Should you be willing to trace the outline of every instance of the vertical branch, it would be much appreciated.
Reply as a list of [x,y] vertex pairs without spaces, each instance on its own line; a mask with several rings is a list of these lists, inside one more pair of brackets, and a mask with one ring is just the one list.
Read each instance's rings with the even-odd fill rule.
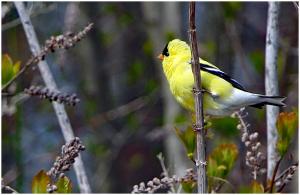
[[203,117],[202,94],[201,83],[201,79],[199,59],[197,44],[196,32],[195,19],[195,2],[190,2],[189,9],[189,35],[192,54],[192,67],[194,78],[194,84],[195,108],[196,120],[195,127],[197,143],[197,147],[196,148],[197,152],[196,159],[197,177],[197,181],[198,193],[207,193],[206,186],[206,159],[205,137]]
[[[278,95],[279,91],[278,86],[277,65],[278,43],[278,28],[278,24],[279,10],[280,6],[279,2],[269,2],[268,15],[267,27],[266,44],[265,70],[265,85],[266,95]],[[267,173],[267,179],[271,180],[274,171],[275,165],[278,159],[278,155],[276,151],[276,144],[278,136],[277,134],[276,123],[277,117],[279,113],[279,108],[275,106],[268,105],[266,110],[267,118],[267,141],[268,145],[267,152],[268,150],[267,165],[268,166]]]
[[[32,54],[35,56],[39,54],[41,50],[37,37],[29,17],[25,8],[23,2],[14,2],[16,7],[24,29]],[[52,102],[55,112],[58,118],[61,129],[65,140],[68,142],[74,138],[74,134],[70,123],[64,107],[63,105],[56,102]],[[80,191],[80,192],[85,193],[89,193],[91,192],[84,167],[80,154],[75,162],[74,167]],[[55,90],[57,89],[57,87],[51,72],[48,65],[46,61],[40,61],[38,64],[39,69],[43,79],[47,87],[47,88]]]

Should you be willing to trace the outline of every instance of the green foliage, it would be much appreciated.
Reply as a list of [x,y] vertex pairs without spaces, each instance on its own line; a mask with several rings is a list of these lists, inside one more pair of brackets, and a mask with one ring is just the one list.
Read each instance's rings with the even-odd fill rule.
[[21,61],[18,61],[14,63],[11,58],[8,54],[4,54],[2,57],[2,85],[6,84],[9,81],[19,72],[20,66]]
[[217,45],[215,41],[216,40],[211,39],[207,41],[206,41],[204,45],[205,51],[202,51],[202,55],[204,58],[205,59],[212,59],[214,58],[217,51]]
[[57,191],[56,189],[55,193],[71,193],[72,191],[72,184],[69,178],[65,176],[60,178],[59,178],[57,182],[55,184],[57,187]]
[[240,10],[242,5],[241,2],[225,2],[227,3],[223,3],[224,15],[225,19],[230,20],[231,20],[235,19],[237,15]]
[[133,62],[128,71],[128,80],[129,84],[134,84],[141,76],[142,75],[145,68],[144,64],[139,60],[137,60]]
[[264,71],[264,54],[263,52],[259,50],[254,50],[256,51],[251,52],[249,55],[251,61],[254,66],[255,70],[260,74],[262,74]]
[[196,182],[192,181],[188,182],[183,182],[181,183],[182,187],[182,189],[185,191],[183,192],[189,193],[193,193],[196,188],[197,184]]
[[32,193],[47,193],[47,184],[49,184],[51,180],[49,176],[48,176],[44,170],[42,170],[38,172],[39,173],[35,175],[32,181]]
[[291,143],[293,137],[295,137],[295,133],[298,125],[298,118],[296,113],[294,112],[284,112],[280,113],[277,119],[276,125],[278,133],[278,138],[276,147],[277,147],[278,152],[281,157],[287,152],[288,148]]
[[277,68],[278,66],[277,70],[279,79],[280,81],[283,77],[285,73],[286,74],[284,71],[284,67],[285,59],[286,61],[284,54],[286,52],[281,49],[280,48],[278,52],[277,63]]
[[157,90],[158,84],[157,80],[156,80],[152,78],[150,78],[145,85],[145,89],[146,93],[150,93],[154,91],[156,88]]
[[166,43],[176,38],[177,38],[174,32],[168,31],[168,33],[167,31],[165,35],[166,39]]
[[128,162],[128,167],[133,170],[137,170],[141,168],[145,162],[144,161],[143,155],[140,153],[136,153],[132,155]]
[[143,44],[143,50],[146,55],[151,56],[152,56],[153,52],[153,44],[151,40],[149,39],[147,39]]
[[113,43],[114,37],[112,33],[103,32],[99,32],[100,41],[103,45],[107,47],[109,46]]
[[176,115],[174,121],[176,124],[182,124],[186,123],[188,119],[187,120],[187,116],[182,113],[180,113]]
[[[51,183],[51,179],[46,173],[44,170],[40,170],[34,177],[32,181],[32,193],[47,193],[47,185]],[[55,184],[57,188],[56,193],[71,193],[72,191],[72,184],[69,178],[65,176],[59,178]]]
[[117,8],[118,9],[116,4],[106,4],[102,6],[103,12],[107,14],[113,14],[117,12]]
[[127,12],[122,14],[120,15],[122,16],[118,17],[118,22],[119,22],[121,26],[125,27],[132,23],[134,19],[132,15],[129,13]]
[[217,147],[216,147],[208,157],[208,161],[207,172],[209,186],[212,187],[214,183],[214,178],[218,178],[225,179],[228,174],[233,167],[238,155],[238,150],[236,145],[234,144],[221,144]]
[[192,160],[194,159],[194,153],[196,146],[196,140],[195,133],[192,127],[190,126],[189,126],[184,130],[183,131],[175,127],[175,132],[176,134],[183,144],[186,150],[188,158]]
[[139,126],[139,120],[137,115],[135,114],[137,113],[130,113],[132,114],[128,114],[127,119],[127,126],[131,129],[129,130],[133,132],[135,131],[140,128],[138,128]]
[[240,187],[238,191],[239,191],[239,193],[264,193],[264,188],[262,184],[257,182],[258,181],[253,181],[250,186],[244,186]]
[[223,118],[219,118],[211,119],[212,128],[215,130],[219,132],[223,135],[228,137],[233,136],[235,136],[239,134],[239,130],[235,127],[238,125],[238,120],[237,118],[225,117]]

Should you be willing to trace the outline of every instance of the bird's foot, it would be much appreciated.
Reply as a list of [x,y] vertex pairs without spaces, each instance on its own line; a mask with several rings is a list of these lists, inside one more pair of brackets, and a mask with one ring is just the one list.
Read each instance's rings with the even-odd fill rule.
[[207,161],[196,160],[195,163],[197,167],[202,166],[207,166]]
[[192,92],[195,94],[200,94],[200,92],[204,93],[206,92],[210,93],[206,90],[204,89],[199,90],[194,87],[193,86]]
[[194,132],[199,132],[205,129],[204,128],[205,124],[203,127],[198,126],[200,125],[194,124],[193,123],[193,128]]

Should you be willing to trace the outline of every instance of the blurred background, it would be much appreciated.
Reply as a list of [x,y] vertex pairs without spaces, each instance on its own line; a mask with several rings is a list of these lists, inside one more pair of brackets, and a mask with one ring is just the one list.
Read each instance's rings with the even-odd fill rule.
[[[183,147],[174,132],[174,126],[186,126],[191,123],[190,114],[179,106],[170,94],[162,69],[161,62],[156,58],[170,39],[177,38],[188,41],[188,2],[92,2],[88,3],[78,2],[61,2],[57,3],[33,2],[26,5],[41,45],[52,35],[56,35],[70,31],[77,32],[90,22],[95,24],[93,30],[73,48],[67,51],[59,51],[45,57],[61,91],[77,94],[81,101],[76,107],[65,106],[76,136],[80,137],[86,149],[82,154],[91,187],[93,192],[124,193],[132,191],[133,185],[159,176],[162,170],[156,155],[161,152],[165,158],[170,174],[183,175],[186,169],[194,167],[193,163],[187,158]],[[250,91],[264,94],[264,69],[266,28],[268,4],[261,2],[224,3],[214,2],[197,2],[196,7],[196,23],[200,56],[218,66],[242,84]],[[31,179],[40,169],[49,170],[64,143],[63,137],[52,105],[47,101],[34,97],[25,99],[7,107],[7,101],[2,98],[2,176],[6,182],[20,192],[31,192]],[[283,2],[281,6],[279,21],[280,31],[278,68],[280,95],[287,96],[286,102],[287,106],[282,111],[298,111],[298,10],[292,2]],[[235,186],[248,185],[251,171],[245,165],[245,149],[240,140],[240,132],[236,129],[237,119],[229,118],[213,119],[211,131],[214,135],[208,142],[208,153],[218,144],[228,142],[237,144],[240,154],[233,170],[227,180]],[[2,55],[7,54],[15,61],[20,60],[22,66],[31,55],[25,35],[16,10],[13,4],[2,2]],[[266,136],[265,109],[246,108],[249,115],[245,118],[251,125],[251,130],[259,132],[264,151],[266,154]],[[16,83],[16,91],[20,92],[31,85],[44,85],[38,69],[27,71]],[[298,192],[297,174],[290,185],[286,188],[285,192]],[[294,143],[288,152],[298,159],[298,141],[295,136]],[[74,171],[66,174],[72,178],[75,193],[79,192]],[[282,163],[283,168],[292,163],[290,158]]]

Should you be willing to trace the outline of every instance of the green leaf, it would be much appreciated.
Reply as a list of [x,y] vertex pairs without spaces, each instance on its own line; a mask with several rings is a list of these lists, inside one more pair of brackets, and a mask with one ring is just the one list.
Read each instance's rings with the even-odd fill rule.
[[264,54],[263,52],[259,50],[254,50],[256,51],[251,52],[249,55],[251,61],[254,66],[255,70],[259,73],[263,73],[264,69]]
[[18,61],[15,63],[14,64],[11,58],[8,54],[4,54],[2,57],[2,85],[6,84],[9,81],[19,72],[21,62],[19,61]]
[[46,173],[44,170],[42,170],[38,172],[39,173],[35,175],[32,181],[32,193],[47,193],[47,184],[51,183],[50,182],[50,178]]
[[258,181],[253,181],[250,185],[246,186],[240,186],[238,190],[238,193],[248,193],[246,194],[253,193],[264,193],[264,189],[263,185],[257,182]]
[[151,40],[150,39],[146,40],[143,44],[143,50],[146,55],[151,56],[153,55],[153,44]]
[[238,124],[238,120],[237,118],[225,117],[223,118],[217,118],[211,119],[212,128],[216,131],[222,134],[223,137],[233,137],[239,135],[240,132],[239,131],[236,127]]
[[230,20],[231,20],[235,19],[238,13],[241,9],[242,4],[240,3],[242,2],[225,2],[227,3],[223,3],[224,15],[225,19]]
[[286,152],[287,152],[288,148],[291,143],[296,131],[298,124],[298,118],[296,112],[283,112],[281,113],[280,113],[277,119],[276,126],[278,132],[278,136],[277,145],[276,143],[277,150],[280,156],[283,157]]
[[216,177],[217,178],[225,179],[233,167],[238,155],[238,150],[236,145],[234,144],[221,144],[217,147],[216,147],[208,157],[208,164],[207,168],[208,184],[210,189],[212,189],[214,185],[214,181]]
[[71,181],[68,177],[64,176],[64,177],[59,178],[57,182],[55,184],[57,187],[57,191],[54,192],[58,193],[71,193],[72,191],[72,185]]
[[185,191],[183,192],[189,193],[193,193],[194,189],[195,191],[196,186],[196,182],[191,181],[189,182],[183,182],[181,183],[182,187],[182,189]]
[[192,127],[190,126],[189,126],[184,130],[183,131],[175,127],[175,132],[176,134],[183,144],[186,150],[187,154],[187,155],[189,158],[189,159],[193,160],[193,156],[196,146],[196,139],[195,134]]
[[264,193],[264,189],[263,185],[257,182],[258,181],[253,181],[251,184],[251,193]]

